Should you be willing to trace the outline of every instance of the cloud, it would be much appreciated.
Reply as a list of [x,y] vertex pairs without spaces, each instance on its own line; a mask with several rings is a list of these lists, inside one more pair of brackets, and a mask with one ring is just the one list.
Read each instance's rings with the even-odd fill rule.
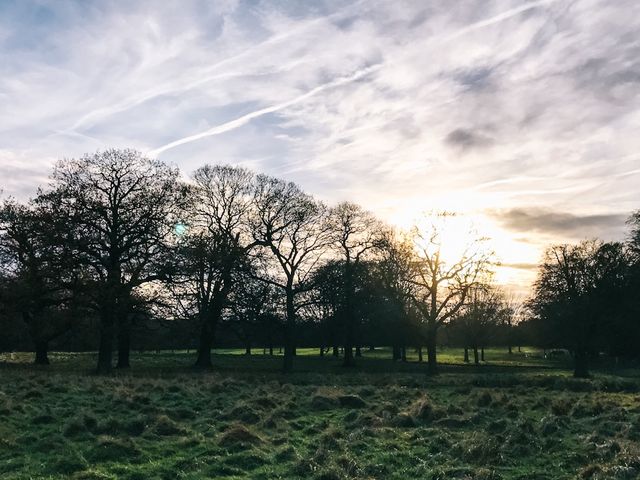
[[353,74],[325,83],[314,88],[309,91],[294,98],[278,104],[262,108],[249,113],[220,125],[211,128],[203,132],[187,136],[169,143],[150,151],[149,155],[156,156],[161,153],[170,149],[207,137],[222,134],[241,127],[254,119],[270,113],[274,113],[299,103],[330,88],[336,88],[355,81],[369,74],[379,68],[379,65],[373,65],[361,69]]
[[500,267],[509,268],[528,271],[537,270],[540,266],[536,263],[532,263],[520,262],[508,263],[504,262],[506,263],[501,263]]
[[45,184],[48,179],[48,167],[51,161],[39,162],[34,161],[27,156],[20,156],[10,151],[0,150],[0,192],[0,197],[4,198],[9,197],[14,197],[23,199],[34,195],[36,191],[37,186]]
[[493,143],[494,140],[482,134],[477,133],[471,130],[462,128],[456,128],[447,134],[445,141],[450,145],[464,150],[476,148],[483,148],[489,146]]
[[49,2],[28,0],[0,2],[0,146],[0,189],[26,198],[44,180],[54,160],[112,146],[137,148],[181,167],[187,173],[204,163],[232,163],[289,179],[330,203],[342,200],[359,201],[391,222],[414,211],[436,208],[502,212],[501,226],[528,236],[532,246],[556,239],[598,235],[623,236],[622,226],[607,217],[639,208],[640,191],[637,187],[640,144],[640,97],[637,93],[640,68],[640,2],[633,0],[529,1],[511,0],[449,2],[408,0],[287,2],[198,1],[156,2]]
[[612,232],[618,233],[624,227],[628,214],[613,213],[609,214],[581,215],[541,208],[515,208],[505,210],[489,212],[491,216],[509,230],[521,232],[541,233],[558,237],[585,238],[596,236],[601,237],[610,237]]

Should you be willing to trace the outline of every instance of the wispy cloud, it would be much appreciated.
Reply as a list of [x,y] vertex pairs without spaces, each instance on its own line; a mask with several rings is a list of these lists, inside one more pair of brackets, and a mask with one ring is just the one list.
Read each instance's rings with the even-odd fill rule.
[[208,161],[240,164],[292,180],[329,202],[346,199],[361,202],[389,220],[405,219],[415,212],[443,207],[480,212],[512,212],[498,224],[507,234],[521,236],[523,217],[535,231],[534,243],[575,238],[581,228],[560,228],[588,215],[615,217],[615,221],[587,221],[589,235],[622,236],[617,217],[639,207],[640,95],[640,3],[633,0],[462,1],[298,2],[138,2],[52,2],[0,1],[0,183],[4,193],[27,197],[43,179],[54,159],[112,146],[131,146],[153,154],[188,171]]
[[307,92],[287,101],[274,105],[256,110],[233,120],[224,123],[211,128],[203,132],[187,136],[164,145],[148,152],[149,155],[156,156],[165,151],[203,138],[221,134],[239,128],[254,119],[270,113],[274,113],[299,103],[330,88],[336,88],[362,78],[378,69],[380,65],[373,65],[362,69],[349,76],[344,77],[325,83],[314,88]]

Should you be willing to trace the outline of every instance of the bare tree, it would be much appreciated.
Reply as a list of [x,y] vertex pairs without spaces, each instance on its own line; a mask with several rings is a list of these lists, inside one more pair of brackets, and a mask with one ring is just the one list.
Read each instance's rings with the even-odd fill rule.
[[411,280],[415,288],[411,294],[414,305],[420,314],[425,331],[428,360],[428,372],[437,373],[437,361],[436,346],[438,329],[460,310],[464,304],[470,291],[475,287],[484,284],[490,275],[493,253],[487,249],[486,239],[477,235],[472,229],[464,232],[449,232],[449,235],[465,235],[465,241],[459,252],[452,252],[447,255],[443,253],[446,242],[460,240],[449,237],[445,238],[446,222],[450,221],[452,214],[444,213],[436,216],[431,223],[422,229],[414,227],[411,238],[414,252],[412,263]]
[[57,163],[52,179],[52,189],[47,195],[49,201],[56,203],[72,234],[78,262],[90,269],[94,287],[92,292],[101,325],[97,372],[108,372],[112,366],[112,348],[117,327],[118,336],[118,368],[129,367],[130,337],[129,317],[133,295],[144,296],[149,292],[143,286],[162,279],[183,197],[183,190],[178,181],[178,170],[155,160],[145,158],[138,151],[112,149],[75,159],[66,159]]
[[[468,348],[472,347],[474,355],[474,363],[478,365],[480,360],[484,361],[484,349],[491,336],[504,321],[509,312],[503,292],[492,285],[481,285],[471,289],[464,304],[452,319],[452,325],[458,329],[464,342],[465,354],[464,362],[468,362]],[[479,356],[479,348],[481,352]]]
[[312,288],[311,275],[331,241],[329,223],[327,222],[326,207],[303,192],[295,184],[259,174],[256,186],[256,201],[252,229],[255,241],[271,252],[274,263],[265,273],[263,280],[276,286],[284,292],[286,303],[286,321],[284,331],[284,360],[283,368],[286,373],[292,369],[295,352],[295,328],[297,311],[303,306],[296,300]]
[[348,202],[343,202],[330,210],[329,219],[333,244],[339,253],[344,270],[342,300],[342,317],[345,323],[344,366],[348,367],[354,364],[353,352],[357,322],[354,306],[354,299],[356,294],[355,273],[361,262],[382,246],[385,232],[382,223],[372,214],[356,204]]
[[208,368],[212,367],[211,352],[217,327],[227,306],[228,298],[241,272],[250,262],[249,253],[256,245],[250,234],[250,216],[254,207],[253,196],[254,192],[253,173],[245,169],[231,166],[213,166],[207,165],[195,171],[190,192],[190,199],[186,223],[181,227],[184,231],[178,249],[180,262],[173,280],[182,303],[189,314],[197,318],[200,326],[200,336],[195,367]]
[[516,326],[520,323],[525,307],[523,299],[512,293],[506,295],[504,300],[505,304],[505,309],[503,317],[503,322],[506,332],[506,339],[509,354],[511,355],[513,351],[514,333]]

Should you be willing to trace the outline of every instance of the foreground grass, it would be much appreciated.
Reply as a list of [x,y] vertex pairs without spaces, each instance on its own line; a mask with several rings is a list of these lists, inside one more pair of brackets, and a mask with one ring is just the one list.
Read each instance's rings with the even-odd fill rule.
[[10,479],[51,478],[96,479],[131,479],[280,478],[489,479],[636,478],[640,472],[640,386],[635,378],[598,373],[593,380],[574,380],[564,371],[523,357],[513,361],[531,368],[469,368],[452,366],[436,377],[426,377],[420,364],[393,364],[374,353],[361,361],[359,369],[344,371],[334,359],[300,355],[297,372],[286,377],[276,372],[280,360],[258,356],[247,358],[229,352],[215,357],[218,368],[214,372],[195,374],[188,369],[192,357],[183,353],[134,356],[133,371],[104,378],[87,374],[93,363],[92,355],[56,355],[50,368],[37,369],[19,363],[27,358],[18,354],[0,367],[0,477]]

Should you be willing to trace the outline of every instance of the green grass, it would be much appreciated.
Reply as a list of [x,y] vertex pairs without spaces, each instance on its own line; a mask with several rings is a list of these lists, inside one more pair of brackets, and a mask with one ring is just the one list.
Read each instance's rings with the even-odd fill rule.
[[[505,348],[486,348],[485,353],[486,362],[481,362],[480,368],[498,367],[554,368],[571,369],[571,358],[555,357],[544,358],[542,350],[523,346],[521,353],[516,350],[510,355]],[[418,364],[418,355],[415,349],[407,349],[407,363],[393,362],[390,348],[377,348],[373,352],[363,348],[363,358],[356,359],[362,369],[369,371],[412,371],[419,372],[424,370],[424,364]],[[132,355],[132,364],[145,370],[178,370],[182,368],[189,369],[194,360],[194,352],[183,350],[136,353]],[[262,349],[254,349],[252,356],[246,357],[244,349],[216,349],[214,355],[219,358],[230,358],[239,357],[243,358],[239,368],[243,370],[260,370],[269,371],[278,370],[282,362],[282,356],[276,348],[273,356],[264,355]],[[307,371],[330,370],[339,367],[340,361],[333,358],[330,353],[320,360],[318,348],[297,348],[296,371]],[[50,354],[53,369],[62,369],[66,371],[90,371],[97,357],[95,353],[64,353],[59,352]],[[463,363],[463,350],[459,348],[440,348],[438,352],[438,363],[446,368],[453,366],[476,370],[478,366]],[[19,352],[0,354],[0,365],[11,366],[18,368],[31,368],[30,363],[34,357],[32,353]],[[238,364],[222,360],[216,367],[223,370],[227,368],[236,369]],[[426,362],[426,350],[423,356]]]
[[461,365],[462,351],[451,349],[440,353],[444,371],[436,377],[426,376],[424,365],[389,361],[389,351],[366,352],[356,369],[346,370],[332,357],[320,358],[315,350],[299,350],[294,374],[279,374],[281,358],[256,355],[247,358],[236,351],[217,352],[213,372],[197,373],[190,371],[193,355],[184,352],[132,355],[133,370],[102,378],[90,374],[95,359],[92,354],[53,354],[51,366],[36,368],[24,362],[32,360],[28,354],[3,355],[0,362],[0,478],[142,479],[276,478],[489,479],[637,478],[640,469],[640,384],[634,374],[624,377],[602,371],[589,380],[572,379],[565,360],[546,360],[533,350],[510,356],[499,349],[486,350],[487,364],[479,367]]

